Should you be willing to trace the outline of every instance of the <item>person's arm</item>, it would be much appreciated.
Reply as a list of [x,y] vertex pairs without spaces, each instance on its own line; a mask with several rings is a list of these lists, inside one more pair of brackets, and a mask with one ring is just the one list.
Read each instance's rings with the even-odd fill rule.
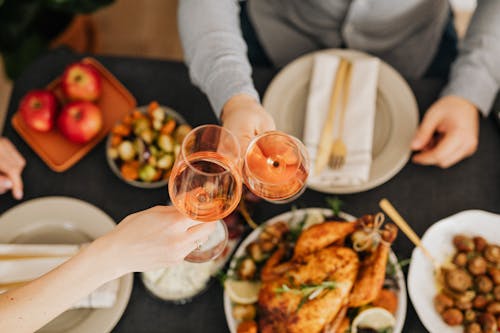
[[449,82],[443,91],[441,96],[448,96],[450,95],[459,96],[467,100],[478,108],[484,116],[488,115],[500,86],[500,1],[496,0],[479,0],[465,37],[459,48],[459,53],[458,57],[452,66],[450,75]]
[[0,295],[0,332],[34,332],[59,314],[103,284],[130,272],[151,270],[178,263],[197,246],[196,241],[205,241],[213,230],[213,225],[209,223],[202,223],[192,227],[192,221],[185,218],[172,207],[155,207],[145,211],[133,214],[123,220],[114,230],[93,242],[65,263],[39,278],[23,286]]
[[246,53],[247,47],[242,35],[240,26],[239,13],[240,8],[237,0],[181,0],[179,4],[178,13],[179,31],[183,48],[185,60],[188,66],[192,81],[207,95],[215,113],[219,116],[225,103],[232,97],[239,94],[246,94],[258,101],[259,97],[253,85],[251,74],[251,67]]
[[[479,131],[479,114],[488,115],[500,86],[500,13],[500,0],[480,0],[471,22],[465,38],[460,48],[459,56],[452,66],[449,82],[442,92],[440,99],[428,109],[412,143],[412,149],[419,151],[413,158],[414,163],[426,165],[435,165],[446,168],[473,154],[477,150]],[[434,141],[434,134],[438,134],[438,139]]]
[[245,151],[249,141],[256,135],[266,131],[275,129],[274,121],[261,105],[251,77],[251,67],[246,54],[247,47],[241,33],[239,18],[239,5],[237,0],[181,0],[179,4],[178,16],[180,36],[183,47],[185,60],[189,68],[191,79],[208,97],[214,111],[220,118],[224,126],[233,132],[238,138],[242,151]]
[[23,197],[23,184],[21,175],[26,163],[25,160],[10,141],[6,138],[0,137],[0,195],[12,189],[12,192],[14,197],[19,200]]

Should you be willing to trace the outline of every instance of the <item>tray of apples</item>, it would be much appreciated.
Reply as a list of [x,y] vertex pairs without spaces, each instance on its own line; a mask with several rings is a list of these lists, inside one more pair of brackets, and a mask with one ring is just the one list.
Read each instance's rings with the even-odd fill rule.
[[35,89],[26,93],[19,103],[18,110],[12,119],[12,124],[15,129],[26,142],[52,170],[59,172],[67,170],[84,156],[99,142],[106,136],[116,122],[130,112],[136,105],[135,98],[106,68],[93,58],[86,58],[68,65],[62,74],[43,89]]

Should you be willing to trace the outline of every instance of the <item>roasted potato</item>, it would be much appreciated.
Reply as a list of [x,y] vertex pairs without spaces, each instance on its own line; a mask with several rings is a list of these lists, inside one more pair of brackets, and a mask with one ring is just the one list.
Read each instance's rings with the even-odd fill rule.
[[500,302],[491,302],[493,303],[489,303],[486,308],[486,312],[495,315],[495,316],[500,315]]
[[497,301],[500,301],[500,285],[498,285],[494,287],[493,292],[494,299]]
[[478,322],[480,323],[482,330],[483,333],[496,333],[497,329],[497,324],[496,319],[492,314],[488,313],[484,313],[478,316]]
[[482,310],[486,306],[488,302],[485,296],[483,295],[477,295],[472,302],[472,304],[475,309]]
[[496,264],[500,264],[500,246],[496,245],[488,245],[484,251],[484,255],[486,259],[487,260],[492,263]]
[[468,261],[467,268],[470,273],[477,276],[478,275],[482,275],[486,273],[487,269],[487,261],[481,256],[477,256],[472,258]]
[[473,238],[473,239],[475,250],[475,251],[482,252],[488,245],[487,240],[480,236],[477,236]]
[[232,312],[233,316],[236,320],[241,321],[253,320],[255,318],[256,314],[256,309],[255,305],[251,304],[237,304],[233,306]]
[[246,247],[246,251],[249,256],[256,262],[260,262],[264,260],[266,257],[259,242],[252,242]]
[[481,275],[475,278],[475,286],[476,290],[480,293],[489,293],[493,288],[493,281],[486,275]]
[[456,235],[453,239],[453,243],[456,248],[460,251],[469,252],[474,250],[474,241],[470,238],[464,235]]
[[257,271],[257,267],[255,262],[250,258],[244,258],[239,264],[237,268],[237,274],[240,279],[245,280],[252,280],[255,276]]
[[434,305],[436,309],[437,312],[441,314],[442,313],[447,309],[453,307],[454,303],[453,299],[447,295],[440,293],[435,296],[434,301]]
[[395,314],[398,306],[398,298],[395,292],[391,290],[387,289],[381,289],[377,296],[377,298],[373,301],[372,305],[376,307],[380,307],[385,309],[392,313],[393,314]]
[[482,330],[480,325],[477,322],[473,322],[465,326],[464,332],[467,333],[482,333]]
[[468,257],[467,259],[467,254],[464,252],[459,252],[454,256],[453,261],[453,262],[456,266],[460,267],[464,267],[467,265]]
[[441,314],[443,319],[448,325],[453,326],[462,324],[463,320],[463,315],[461,311],[459,309],[455,308],[451,308],[446,310]]
[[464,292],[472,286],[472,279],[466,270],[462,269],[453,269],[445,272],[445,282],[448,287],[453,290],[457,292]]
[[253,321],[244,321],[239,324],[237,328],[237,333],[257,333],[258,331],[258,327],[256,322],[252,320]]

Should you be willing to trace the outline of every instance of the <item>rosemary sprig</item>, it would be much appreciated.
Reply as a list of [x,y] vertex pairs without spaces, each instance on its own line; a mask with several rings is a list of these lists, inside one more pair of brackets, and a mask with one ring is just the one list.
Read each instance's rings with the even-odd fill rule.
[[308,301],[312,300],[322,294],[324,290],[331,290],[336,288],[338,284],[334,281],[324,281],[318,284],[303,284],[297,287],[292,285],[291,287],[286,284],[282,284],[282,286],[275,289],[275,293],[281,294],[284,293],[290,293],[302,296],[298,306],[297,311]]

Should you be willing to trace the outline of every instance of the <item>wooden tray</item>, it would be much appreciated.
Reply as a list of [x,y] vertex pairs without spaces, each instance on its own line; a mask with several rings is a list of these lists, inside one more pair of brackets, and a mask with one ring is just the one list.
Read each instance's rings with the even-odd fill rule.
[[[97,144],[103,139],[112,128],[116,122],[120,121],[123,117],[134,109],[137,103],[133,95],[102,65],[96,60],[92,58],[84,58],[82,62],[90,64],[94,66],[100,74],[102,79],[102,93],[100,99],[96,102],[97,106],[101,109],[103,118],[103,127],[97,136],[92,140],[85,144],[80,144],[74,143],[65,138],[58,130],[56,125],[52,131],[45,133],[38,132],[33,130],[25,123],[18,110],[14,115],[11,121],[14,128],[18,133],[26,142],[53,171],[62,172],[67,170],[82,158]],[[52,90],[58,98],[60,102],[65,102],[60,85],[60,76],[47,86],[47,89]]]

